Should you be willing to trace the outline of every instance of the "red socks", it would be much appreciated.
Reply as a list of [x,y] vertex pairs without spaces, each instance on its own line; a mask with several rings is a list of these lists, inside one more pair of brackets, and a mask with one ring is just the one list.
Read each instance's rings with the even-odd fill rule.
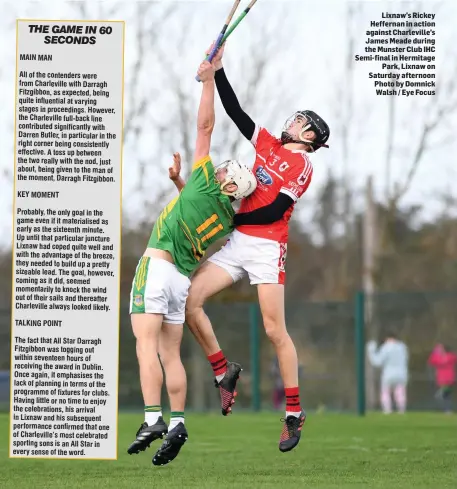
[[220,351],[214,354],[207,357],[209,361],[211,364],[215,377],[217,377],[221,375],[224,375],[227,369],[227,361],[222,351],[220,349]]
[[289,388],[285,388],[286,404],[286,412],[300,412],[301,410],[300,404],[299,387],[293,387]]

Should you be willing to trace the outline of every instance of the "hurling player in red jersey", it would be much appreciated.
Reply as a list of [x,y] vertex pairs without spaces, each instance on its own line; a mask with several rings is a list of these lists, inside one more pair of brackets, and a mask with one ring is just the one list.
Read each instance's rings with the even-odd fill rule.
[[328,125],[314,112],[308,110],[296,112],[285,124],[280,140],[254,122],[242,109],[222,67],[223,46],[214,59],[216,87],[225,110],[241,132],[255,146],[256,156],[253,170],[258,182],[256,190],[248,197],[242,200],[240,209],[234,219],[235,229],[224,247],[212,256],[197,272],[192,280],[186,307],[186,320],[190,329],[205,352],[214,372],[216,385],[220,390],[222,414],[230,413],[236,392],[236,385],[241,369],[239,364],[227,361],[218,343],[210,321],[203,310],[203,305],[208,298],[233,284],[247,274],[251,284],[257,286],[259,303],[266,333],[275,348],[285,389],[286,413],[279,444],[280,451],[285,452],[291,450],[298,444],[306,415],[300,404],[298,380],[298,366],[296,349],[286,329],[284,303],[284,286],[288,231],[288,225],[295,203],[309,186],[313,171],[308,155],[326,144],[330,133]]

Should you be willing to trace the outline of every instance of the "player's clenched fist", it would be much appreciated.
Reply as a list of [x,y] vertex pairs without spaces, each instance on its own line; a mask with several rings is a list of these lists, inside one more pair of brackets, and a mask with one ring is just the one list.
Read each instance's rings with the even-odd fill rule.
[[198,71],[198,75],[201,81],[204,82],[214,79],[214,75],[215,71],[214,67],[212,64],[205,60],[200,65]]
[[[222,59],[224,51],[225,46],[225,42],[223,45],[218,48],[215,55],[212,60],[212,64],[213,64],[216,70],[217,70],[222,67]],[[210,52],[211,52],[213,48],[215,43],[213,42],[209,48],[206,53],[206,56],[208,56]]]
[[169,178],[173,181],[177,180],[179,178],[181,169],[181,158],[180,153],[176,152],[174,153],[173,154],[173,164],[169,169]]

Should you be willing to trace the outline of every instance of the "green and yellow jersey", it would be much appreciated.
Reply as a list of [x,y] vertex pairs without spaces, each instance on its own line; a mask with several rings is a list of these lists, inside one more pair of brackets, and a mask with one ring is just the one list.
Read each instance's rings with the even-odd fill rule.
[[234,212],[229,197],[221,193],[219,182],[215,178],[214,166],[208,155],[193,165],[191,177],[179,195],[165,207],[155,224],[148,243],[148,247],[168,251],[172,256],[176,267],[183,274],[188,276],[194,271],[210,245],[233,230],[233,220]]

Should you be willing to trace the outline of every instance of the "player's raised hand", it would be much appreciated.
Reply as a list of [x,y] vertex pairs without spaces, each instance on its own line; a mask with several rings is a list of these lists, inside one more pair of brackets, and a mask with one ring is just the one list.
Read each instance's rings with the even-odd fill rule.
[[179,178],[181,169],[181,158],[180,153],[176,152],[174,153],[173,154],[173,164],[169,169],[169,177],[172,181],[176,181]]
[[[220,46],[215,55],[213,58],[212,63],[215,67],[216,70],[222,67],[222,59],[224,51],[225,46],[225,42],[224,44]],[[214,46],[214,42],[213,42],[205,54],[206,54],[207,57],[212,50]]]
[[215,69],[213,65],[207,61],[205,59],[200,65],[197,73],[199,77],[202,82],[206,82],[214,78]]

